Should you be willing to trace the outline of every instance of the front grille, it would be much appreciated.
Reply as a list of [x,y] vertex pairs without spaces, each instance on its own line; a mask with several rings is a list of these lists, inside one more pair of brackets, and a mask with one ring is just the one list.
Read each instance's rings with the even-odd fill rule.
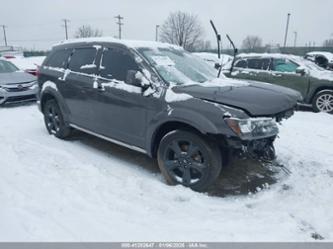
[[8,92],[21,92],[25,91],[29,89],[29,87],[15,88],[11,88],[3,87],[3,89],[4,89]]
[[2,88],[6,90],[8,92],[20,92],[28,90],[29,88],[35,84],[35,82],[27,82],[29,83],[12,84],[3,85]]

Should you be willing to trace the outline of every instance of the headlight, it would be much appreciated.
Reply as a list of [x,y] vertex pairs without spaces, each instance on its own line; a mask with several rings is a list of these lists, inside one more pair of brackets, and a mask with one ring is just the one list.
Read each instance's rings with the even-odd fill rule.
[[264,137],[273,136],[277,134],[278,132],[278,128],[275,120],[271,118],[254,118],[244,119],[230,118],[226,118],[225,120],[227,124],[233,131],[236,135],[244,139],[250,137]]

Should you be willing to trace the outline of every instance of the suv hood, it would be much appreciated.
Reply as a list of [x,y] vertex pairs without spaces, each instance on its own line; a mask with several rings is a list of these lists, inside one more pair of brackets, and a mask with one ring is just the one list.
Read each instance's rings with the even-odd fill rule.
[[253,82],[249,81],[242,81],[230,79],[217,79],[213,81],[197,84],[178,86],[173,87],[173,91],[177,93],[185,93],[197,98],[222,104],[241,109],[245,111],[252,116],[272,116],[294,108],[297,104],[297,102],[302,100],[301,94],[291,89],[266,83]]
[[30,82],[36,80],[36,79],[37,78],[32,75],[24,72],[18,71],[17,72],[9,73],[0,73],[0,85],[8,84],[12,84],[25,83]]

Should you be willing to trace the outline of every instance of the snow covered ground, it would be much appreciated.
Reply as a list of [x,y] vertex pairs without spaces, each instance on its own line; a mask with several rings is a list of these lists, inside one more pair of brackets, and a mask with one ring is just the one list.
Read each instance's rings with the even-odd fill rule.
[[333,241],[333,125],[333,115],[300,112],[282,124],[280,137],[276,142],[278,161],[286,166],[291,172],[289,176],[281,175],[276,183],[254,194],[231,196],[223,198],[197,193],[179,186],[173,187],[165,185],[154,162],[145,156],[86,135],[79,134],[69,141],[63,141],[48,135],[44,127],[41,115],[35,105],[0,108],[0,241],[204,241],[312,241],[316,238],[322,238],[326,241]]

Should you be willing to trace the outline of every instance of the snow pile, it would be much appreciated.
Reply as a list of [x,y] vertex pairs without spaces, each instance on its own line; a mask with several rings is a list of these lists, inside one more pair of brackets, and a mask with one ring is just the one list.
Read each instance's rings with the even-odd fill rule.
[[86,135],[79,135],[68,141],[63,141],[48,135],[43,124],[43,119],[36,106],[20,107],[0,109],[1,120],[0,125],[0,241],[170,241],[314,241],[313,237],[322,237],[327,241],[333,241],[333,155],[332,151],[333,137],[333,116],[325,114],[299,113],[282,124],[280,137],[276,143],[279,162],[285,165],[291,172],[290,176],[281,178],[279,182],[255,194],[243,196],[220,198],[197,193],[179,186],[173,187],[165,185],[156,165],[145,156]]

